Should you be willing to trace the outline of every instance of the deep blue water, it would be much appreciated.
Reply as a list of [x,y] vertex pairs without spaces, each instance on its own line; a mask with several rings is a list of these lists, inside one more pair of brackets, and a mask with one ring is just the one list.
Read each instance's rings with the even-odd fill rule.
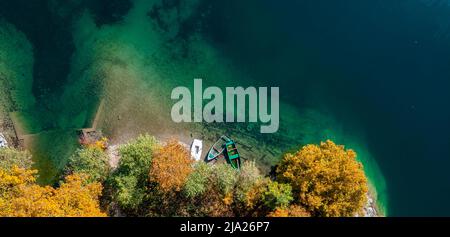
[[239,65],[257,78],[281,87],[281,96],[300,107],[305,106],[323,107],[333,111],[338,120],[351,130],[353,123],[358,123],[364,131],[370,151],[377,161],[387,182],[389,203],[389,214],[395,216],[416,215],[450,215],[450,174],[448,170],[450,159],[450,3],[443,1],[398,0],[394,1],[380,0],[367,1],[353,0],[340,1],[320,0],[288,1],[252,0],[244,1],[232,0],[228,1],[216,1],[211,14],[207,33],[212,41]]

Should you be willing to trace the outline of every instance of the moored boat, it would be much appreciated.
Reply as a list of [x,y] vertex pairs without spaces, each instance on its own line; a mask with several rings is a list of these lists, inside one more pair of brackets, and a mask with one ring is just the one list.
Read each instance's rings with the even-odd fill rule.
[[240,169],[241,163],[240,159],[240,155],[237,149],[236,144],[233,140],[229,139],[230,140],[226,142],[226,147],[225,145],[226,151],[227,160],[231,166],[235,169]]
[[228,142],[229,138],[225,136],[221,136],[213,145],[210,149],[206,158],[206,162],[208,162],[224,157],[225,145],[227,140]]
[[199,161],[201,159],[203,143],[202,140],[194,139],[194,140],[191,146],[191,156],[194,160]]
[[7,140],[6,139],[2,133],[0,133],[0,148],[7,148],[8,146]]
[[241,158],[236,146],[236,144],[233,140],[228,137],[223,135],[217,140],[211,148],[206,158],[206,162],[211,162],[209,161],[217,160],[222,157],[226,159],[227,163],[229,163],[233,168],[238,169],[240,168],[241,164],[240,158]]

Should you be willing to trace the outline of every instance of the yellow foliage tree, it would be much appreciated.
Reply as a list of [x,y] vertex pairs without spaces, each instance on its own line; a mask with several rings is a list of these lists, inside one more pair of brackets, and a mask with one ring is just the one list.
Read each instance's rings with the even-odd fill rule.
[[267,217],[309,217],[311,216],[309,212],[305,210],[302,206],[298,205],[292,205],[288,208],[278,208],[268,214]]
[[35,170],[31,170],[15,167],[8,171],[0,169],[0,216],[5,217],[102,217],[107,216],[99,209],[99,199],[102,189],[101,183],[94,183],[86,184],[84,175],[71,175],[67,177],[65,182],[58,188],[47,186],[43,187],[36,184]]
[[269,217],[289,217],[289,211],[286,209],[282,208],[278,208],[276,209],[272,212],[271,212],[266,216]]
[[289,217],[310,217],[311,215],[311,213],[309,212],[303,207],[299,205],[291,205],[288,210],[289,210]]
[[174,191],[181,191],[189,175],[193,171],[192,164],[193,162],[187,149],[181,145],[178,141],[174,140],[170,140],[167,144],[156,151],[152,160],[152,165],[150,171],[150,181],[157,183],[161,190],[165,192]]
[[367,182],[361,163],[356,160],[356,153],[352,150],[345,150],[344,146],[337,145],[329,140],[318,145],[307,145],[297,152],[293,154],[286,154],[277,169],[277,176],[280,181],[289,183],[293,186],[294,195],[299,203],[315,216],[352,216],[361,212],[363,206],[366,202],[368,189]]
[[87,147],[90,148],[97,148],[103,150],[103,151],[107,149],[108,147],[108,139],[106,137],[102,137],[102,138],[92,143],[87,144]]
[[99,198],[102,192],[102,186],[99,182],[91,183],[87,183],[87,176],[80,174],[73,174],[75,175],[70,175],[65,178],[65,182],[61,184],[59,188],[55,189],[53,198],[58,205],[65,216],[71,216],[76,217],[81,216],[86,217],[107,216],[101,212],[99,205]]

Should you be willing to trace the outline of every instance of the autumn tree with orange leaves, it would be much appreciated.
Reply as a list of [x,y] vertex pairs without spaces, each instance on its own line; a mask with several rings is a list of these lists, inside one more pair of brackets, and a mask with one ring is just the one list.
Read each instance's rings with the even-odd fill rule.
[[295,205],[295,204],[283,209],[282,207],[276,209],[268,214],[267,217],[310,217],[311,215],[306,209],[299,205]]
[[167,144],[160,148],[156,151],[153,158],[149,177],[151,182],[157,183],[159,188],[164,192],[174,191],[178,192],[181,191],[189,175],[193,171],[192,165],[193,161],[190,157],[188,150],[175,140],[170,140]]

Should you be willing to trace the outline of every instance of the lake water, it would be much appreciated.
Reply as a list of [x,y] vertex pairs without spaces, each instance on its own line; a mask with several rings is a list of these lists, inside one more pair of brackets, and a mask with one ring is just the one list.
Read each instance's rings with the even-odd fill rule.
[[[143,85],[130,88],[134,93],[123,94],[116,110],[138,103],[140,110],[121,109],[135,115],[135,120],[147,118],[152,111],[142,112],[142,107],[149,105],[139,93],[147,92],[162,102],[167,101],[171,87],[178,85],[191,85],[193,78],[202,77],[211,85],[252,85],[279,86],[283,104],[281,112],[283,137],[298,145],[330,138],[356,150],[378,192],[378,198],[389,214],[395,216],[450,215],[450,173],[446,171],[450,162],[450,1],[441,0],[379,1],[360,1],[304,0],[279,2],[271,0],[187,1],[183,4],[178,1],[117,1],[69,1],[65,3],[50,1],[46,4],[34,4],[27,0],[14,1],[0,0],[0,15],[25,35],[33,46],[33,54],[23,57],[34,57],[32,87],[27,97],[18,97],[18,101],[33,101],[18,109],[28,133],[36,134],[33,149],[42,176],[49,180],[56,175],[76,146],[75,129],[88,126],[100,100],[121,90],[111,82],[115,79],[127,88],[136,81],[143,81]],[[284,143],[282,149],[291,149],[293,145]],[[135,122],[137,128],[145,123]],[[113,121],[111,116],[104,121]]]
[[365,141],[372,155],[376,160],[386,181],[389,202],[388,209],[390,215],[450,215],[450,207],[447,203],[450,198],[450,175],[447,169],[450,162],[450,28],[450,1],[327,1],[323,0],[278,2],[279,1],[233,1],[217,5],[216,14],[212,14],[211,38],[224,52],[257,77],[281,86],[281,94],[297,106],[325,107],[332,111],[336,119],[348,130],[356,129],[365,134]]

